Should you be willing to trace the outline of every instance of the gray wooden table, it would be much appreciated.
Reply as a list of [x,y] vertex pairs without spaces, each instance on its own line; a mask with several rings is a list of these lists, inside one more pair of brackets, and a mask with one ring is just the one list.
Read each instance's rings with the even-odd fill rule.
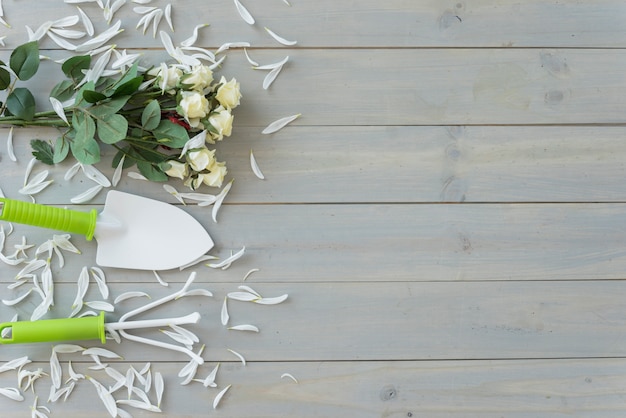
[[[235,182],[214,224],[209,207],[182,206],[208,229],[217,244],[211,254],[224,258],[246,246],[246,254],[225,271],[200,265],[186,270],[160,272],[168,287],[159,283],[153,273],[105,268],[111,302],[121,293],[135,289],[149,293],[153,300],[180,289],[192,270],[198,273],[195,286],[211,290],[213,298],[191,297],[168,304],[144,317],[154,318],[200,312],[203,319],[191,328],[206,346],[196,378],[203,379],[220,362],[216,389],[194,382],[183,386],[178,373],[189,360],[185,355],[128,341],[104,345],[124,357],[105,361],[121,373],[150,364],[150,373],[160,372],[166,381],[161,416],[285,417],[623,417],[626,412],[626,310],[624,302],[626,269],[626,147],[624,141],[626,114],[626,2],[614,0],[574,1],[331,1],[242,1],[257,22],[246,25],[231,1],[173,1],[174,42],[187,38],[196,24],[207,23],[196,45],[214,50],[226,42],[250,42],[249,57],[263,64],[291,58],[269,90],[261,88],[266,72],[252,70],[241,48],[230,50],[218,74],[238,77],[244,95],[236,112],[234,134],[217,147]],[[80,379],[66,402],[46,403],[52,379],[44,375],[20,403],[0,396],[2,416],[28,416],[35,397],[56,416],[108,416],[92,384]],[[50,0],[35,2],[4,0],[4,55],[26,40],[25,24],[34,29],[46,21],[78,13],[74,5]],[[55,305],[46,318],[68,316],[81,268],[95,266],[95,245],[77,236],[71,239],[83,254],[67,254],[63,269],[54,257]],[[17,163],[10,160],[4,140],[0,140],[0,187],[7,197],[17,198],[30,157],[29,138],[55,139],[54,129],[16,129],[13,134]],[[139,17],[129,0],[115,15],[126,29],[113,40],[119,50],[144,53],[143,63],[151,66],[167,58],[159,39],[135,29]],[[48,168],[55,183],[36,196],[37,202],[64,206],[93,183],[79,175],[68,181],[63,178],[72,160],[54,167],[35,166],[34,173]],[[266,296],[290,295],[285,303],[269,307],[229,300],[230,324],[255,324],[260,333],[227,330],[219,321],[223,298],[244,283]],[[0,347],[0,364],[27,354],[32,361],[23,369],[50,371],[51,344]],[[65,382],[69,365],[109,386],[115,382],[86,355],[60,354]],[[125,173],[117,189],[177,204],[161,185],[131,179]],[[47,92],[60,73],[57,63],[43,62],[46,71],[31,81],[40,107],[47,107]],[[28,243],[40,245],[53,233],[17,225],[5,243],[5,255],[25,236]],[[34,293],[17,306],[0,306],[0,320],[27,319],[40,301]],[[8,288],[20,268],[0,264],[1,299],[16,298],[29,287]],[[288,127],[270,136],[260,133],[271,121],[296,113],[303,115]],[[108,27],[96,3],[79,4],[100,32]],[[45,38],[41,53],[57,60],[70,55]],[[116,304],[111,321],[146,301],[135,299]],[[99,169],[111,178],[113,151],[105,147]],[[0,387],[17,387],[17,371],[0,372]],[[267,179],[257,179],[249,166],[251,149]],[[299,42],[294,46],[281,46],[263,28]],[[213,411],[213,399],[226,386],[233,385]],[[93,281],[85,300],[102,299]],[[119,405],[136,417],[159,415]],[[83,207],[101,207],[104,191]],[[165,219],[154,228],[177,228]],[[148,6],[165,7],[168,1],[154,0]],[[243,355],[245,366],[229,349]],[[115,397],[128,398],[124,388]]]

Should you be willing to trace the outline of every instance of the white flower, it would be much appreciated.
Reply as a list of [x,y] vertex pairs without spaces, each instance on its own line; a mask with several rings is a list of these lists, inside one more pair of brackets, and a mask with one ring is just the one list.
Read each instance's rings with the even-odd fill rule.
[[182,91],[181,93],[182,97],[177,110],[187,121],[189,125],[195,128],[200,124],[200,119],[205,118],[209,112],[209,103],[205,96],[195,91]]
[[202,65],[197,65],[192,67],[192,71],[184,76],[182,81],[186,85],[190,85],[192,90],[199,92],[204,94],[210,87],[210,86],[213,81],[213,74],[209,67]]
[[181,70],[174,66],[167,67],[164,63],[161,66],[157,75],[157,83],[162,91],[166,91],[171,94],[175,93],[175,88],[178,84],[183,74]]
[[227,174],[227,170],[226,166],[224,162],[219,162],[215,161],[209,168],[210,173],[206,174],[202,174],[202,179],[203,183],[209,186],[214,187],[221,187],[225,176]]
[[225,77],[222,75],[220,82],[221,86],[217,90],[216,98],[219,102],[224,108],[232,110],[240,104],[240,99],[242,96],[240,92],[240,85],[238,81],[234,78],[227,82]]
[[232,132],[232,126],[234,117],[229,110],[224,108],[223,106],[219,106],[211,114],[208,120],[214,129],[215,130],[210,130],[211,136],[211,140],[222,140],[224,136],[230,136]]
[[202,148],[198,150],[193,150],[187,153],[186,157],[188,162],[190,166],[194,171],[199,172],[206,169],[215,163],[215,150],[209,150],[206,148]]
[[170,166],[170,168],[164,172],[169,176],[183,179],[188,175],[188,168],[187,164],[180,162],[172,160],[167,162]]

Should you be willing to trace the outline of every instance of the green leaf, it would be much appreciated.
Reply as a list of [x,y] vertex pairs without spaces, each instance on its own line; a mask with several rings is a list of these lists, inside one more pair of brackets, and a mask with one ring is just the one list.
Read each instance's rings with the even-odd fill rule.
[[48,142],[38,139],[32,139],[30,143],[33,150],[32,155],[38,160],[46,164],[50,165],[54,165],[54,161],[53,154],[54,156],[54,151],[52,147]]
[[55,98],[62,102],[63,102],[72,98],[76,92],[74,88],[74,84],[69,80],[64,80],[54,86],[50,94],[50,96]]
[[158,127],[161,119],[161,109],[158,100],[154,99],[155,100],[150,101],[148,105],[144,108],[142,115],[141,123],[143,128],[147,130],[153,130]]
[[143,76],[140,76],[133,78],[117,87],[111,97],[116,97],[128,95],[131,95],[136,92],[143,81]]
[[37,41],[32,41],[15,48],[10,57],[9,65],[12,70],[20,80],[27,80],[34,76],[38,70],[40,61],[39,56],[39,49]]
[[58,137],[55,144],[54,148],[53,163],[57,164],[65,160],[65,159],[69,153],[70,147],[69,141],[62,137]]
[[126,155],[126,158],[124,159],[123,168],[126,169],[135,165],[136,161],[134,157],[128,155],[130,151],[130,146],[125,146],[127,147],[122,148],[117,152],[112,161],[112,168],[116,168],[121,160],[122,156]]
[[35,113],[35,98],[29,90],[25,88],[17,88],[12,91],[7,98],[6,104],[7,108],[11,114],[21,119],[28,121],[33,120]]
[[98,104],[89,108],[88,110],[94,117],[99,118],[103,118],[111,115],[116,113],[124,107],[129,100],[130,96],[121,96]]
[[9,71],[4,68],[0,67],[0,90],[4,90],[8,88],[11,83],[11,76],[9,72]]
[[62,65],[62,70],[65,75],[72,80],[74,84],[78,84],[84,77],[83,70],[89,69],[91,64],[91,55],[86,55],[84,56],[78,56],[72,57],[65,61]]
[[83,92],[83,96],[84,100],[90,103],[96,103],[107,98],[107,96],[99,92],[91,90],[86,90]]
[[188,131],[183,127],[168,120],[162,120],[156,128],[152,132],[159,143],[174,148],[182,148],[189,139]]
[[164,173],[156,166],[148,162],[142,161],[138,161],[137,166],[141,174],[145,176],[149,181],[163,182],[168,181],[168,176]]
[[71,150],[73,155],[76,160],[84,164],[94,164],[100,161],[100,151],[99,146],[97,142],[93,137],[89,139],[84,139],[80,142],[74,141],[70,144]]
[[88,82],[83,85],[78,91],[76,95],[75,106],[80,108],[85,109],[90,105],[83,97],[84,92],[90,90],[94,90],[95,86],[94,82]]
[[109,144],[113,144],[126,138],[128,127],[128,122],[124,116],[117,114],[113,114],[97,120],[97,133],[100,140],[105,143]]
[[94,120],[88,115],[87,115],[82,111],[77,109],[74,112],[72,119],[72,125],[75,131],[75,135],[74,139],[71,143],[79,143],[86,142],[90,139],[94,138],[96,130],[96,126]]

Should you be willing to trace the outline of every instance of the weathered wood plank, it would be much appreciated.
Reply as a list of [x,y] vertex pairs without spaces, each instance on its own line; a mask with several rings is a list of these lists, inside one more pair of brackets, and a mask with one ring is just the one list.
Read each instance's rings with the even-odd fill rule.
[[[622,22],[625,11],[622,2],[614,0],[548,3],[537,0],[519,2],[511,0],[462,2],[456,1],[416,1],[393,0],[382,3],[374,0],[343,2],[324,0],[313,2],[293,2],[292,8],[279,1],[271,3],[251,1],[244,3],[258,22],[250,27],[238,15],[232,1],[223,0],[210,2],[195,0],[185,2],[184,6],[175,3],[173,8],[174,36],[179,41],[188,37],[196,24],[209,23],[210,27],[202,30],[199,44],[216,48],[224,42],[248,41],[255,47],[280,47],[262,28],[268,27],[290,39],[296,39],[300,47],[588,47],[624,47],[625,32]],[[13,47],[26,38],[24,26],[28,25],[35,30],[41,23],[76,13],[75,7],[58,2],[44,1],[38,3],[38,15],[22,13],[18,3],[4,5],[5,19],[12,25],[12,29],[0,28],[0,35],[7,35],[7,47]],[[122,48],[142,47],[149,48],[160,46],[159,40],[152,37],[152,25],[144,36],[135,28],[141,16],[133,11],[134,3],[128,2],[116,14],[113,20],[121,19],[126,30],[114,40]],[[91,17],[100,32],[106,27],[102,11],[95,3],[80,5]],[[158,29],[171,32],[163,19]],[[43,46],[55,48],[55,44],[46,38]],[[155,2],[154,6],[163,8],[166,2]]]
[[[625,374],[625,361],[620,359],[594,360],[527,361],[368,362],[254,363],[244,367],[234,364],[222,364],[218,377],[219,389],[207,389],[196,383],[186,386],[178,386],[176,375],[180,366],[169,363],[153,363],[152,370],[166,376],[166,386],[162,406],[165,416],[204,417],[208,414],[229,417],[253,416],[258,417],[282,417],[286,415],[299,417],[340,416],[379,417],[499,417],[503,416],[519,418],[576,416],[619,417],[623,412],[622,382]],[[73,416],[104,415],[104,410],[90,382],[80,381],[67,401],[48,404],[54,415]],[[24,403],[3,401],[3,417],[24,417],[35,396],[27,391]],[[217,392],[228,384],[234,385],[214,412],[211,403]],[[14,373],[0,374],[2,387],[15,386]],[[39,405],[46,405],[47,385],[38,382]],[[88,372],[107,385],[113,382],[102,372]],[[135,417],[150,417],[154,414],[126,408]],[[299,379],[299,384],[279,376],[287,371]],[[33,363],[29,369],[49,367],[46,363]],[[81,363],[73,363],[75,370],[87,372]],[[121,400],[124,395],[124,388],[115,394]],[[153,388],[149,393],[151,400],[156,401]],[[141,369],[145,363],[135,363],[134,368]],[[129,365],[125,364],[119,370],[125,371]]]
[[[236,111],[236,123],[240,126],[263,128],[279,117],[300,113],[304,115],[293,124],[304,126],[453,125],[510,124],[582,124],[623,123],[626,119],[626,77],[621,69],[626,67],[626,51],[614,49],[574,49],[568,50],[528,49],[483,49],[367,50],[363,49],[329,50],[310,50],[287,49],[256,51],[255,59],[263,63],[277,62],[289,54],[290,60],[268,91],[263,90],[262,82],[267,72],[252,70],[242,51],[231,51],[219,74],[235,77],[241,82],[243,95],[242,104]],[[48,92],[62,76],[57,64],[46,62],[41,73],[27,84],[35,91]],[[149,66],[168,59],[163,52],[155,51],[142,59]],[[38,95],[38,105],[42,108],[50,108],[45,95]],[[69,54],[56,53],[62,58]]]
[[[186,207],[210,232],[217,245],[211,254],[224,258],[246,246],[246,254],[228,270],[213,270],[201,265],[202,281],[240,282],[250,268],[260,268],[255,280],[288,282],[389,281],[552,280],[622,279],[626,270],[626,236],[623,229],[626,204],[488,204],[454,205],[425,204],[407,205],[388,204],[350,205],[226,205],[219,212],[217,225],[211,219],[210,208]],[[95,244],[77,236],[72,240],[84,254],[80,256],[69,254],[66,267],[57,275],[61,281],[75,281],[81,267],[95,265]],[[29,242],[39,245],[52,236],[54,232],[30,227],[17,226],[7,243],[5,253],[10,253],[25,233]],[[152,273],[111,269],[110,280],[114,282],[139,281],[154,281]],[[20,268],[1,265],[1,282],[10,283]],[[172,271],[165,276],[172,281],[183,281],[189,273]],[[160,227],[167,235],[167,229],[177,227],[164,222]]]
[[[537,127],[527,126],[413,127],[395,126],[391,127],[292,127],[270,138],[261,136],[256,128],[237,127],[232,137],[217,145],[218,159],[227,161],[229,177],[236,180],[227,202],[232,203],[366,203],[491,202],[626,202],[626,184],[623,180],[626,151],[622,139],[626,132],[623,127]],[[19,129],[13,133],[18,163],[12,163],[6,155],[6,145],[0,140],[3,174],[0,185],[7,196],[20,199],[18,191],[23,183],[24,169],[31,157],[28,142],[30,138],[54,139],[57,134],[55,130]],[[62,204],[91,185],[79,174],[72,181],[64,181],[63,174],[75,162],[70,158],[66,163],[49,169],[56,182],[36,197],[42,203]],[[174,203],[178,202],[158,184],[136,181],[124,175],[119,189]],[[113,173],[111,162],[113,152],[105,147],[103,161],[97,165],[110,179]],[[253,152],[267,180],[261,181],[255,177],[250,167],[249,150]],[[186,190],[181,181],[175,179],[168,182],[180,191]],[[90,204],[103,203],[105,195],[103,191]],[[216,193],[217,189],[205,187],[201,192]],[[37,165],[35,172],[45,168]]]
[[[621,357],[626,349],[626,315],[622,308],[626,281],[448,282],[403,283],[391,281],[348,283],[334,282],[330,279],[324,283],[246,283],[266,297],[289,294],[287,301],[279,305],[269,306],[229,300],[230,325],[252,324],[261,329],[259,333],[229,330],[220,324],[220,311],[227,292],[237,291],[237,284],[205,283],[193,285],[213,291],[214,297],[190,297],[177,300],[133,319],[143,319],[185,316],[197,310],[202,316],[200,323],[185,327],[198,335],[201,344],[207,344],[203,356],[209,362],[239,361],[228,349],[241,353],[249,362],[312,361],[355,361],[485,359],[539,359]],[[190,359],[183,354],[126,340],[121,345],[111,342],[105,345],[130,361],[175,361],[185,363]],[[0,357],[4,361],[19,357],[26,349],[31,359],[45,362],[49,358],[51,344],[4,345]],[[77,286],[70,284],[57,284],[55,306],[49,317],[65,317],[70,313]],[[165,288],[155,283],[116,283],[111,296],[130,290],[144,290],[155,300],[179,289],[180,284]],[[39,297],[34,294],[17,307],[0,307],[0,315],[6,322],[16,312],[25,320],[38,304]],[[120,304],[108,318],[113,322],[126,311],[150,302],[144,298]],[[130,333],[164,341],[171,341],[156,330],[143,330]],[[86,300],[100,300],[93,285]],[[99,345],[98,341],[83,342],[90,347]]]

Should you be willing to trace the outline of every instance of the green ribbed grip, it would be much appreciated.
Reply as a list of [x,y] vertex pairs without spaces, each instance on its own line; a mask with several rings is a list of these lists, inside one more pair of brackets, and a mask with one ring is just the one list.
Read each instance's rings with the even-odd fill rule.
[[95,231],[97,213],[95,209],[89,212],[84,212],[71,210],[55,207],[36,204],[28,202],[13,200],[4,198],[0,198],[0,220],[19,223],[73,233],[81,234],[86,236],[87,240],[91,240]]
[[0,338],[0,344],[35,343],[99,339],[104,344],[106,341],[104,312],[101,312],[99,316],[76,318],[43,320],[35,321],[21,321],[4,323],[0,324],[0,335],[4,329],[11,328],[10,337],[4,338]]

